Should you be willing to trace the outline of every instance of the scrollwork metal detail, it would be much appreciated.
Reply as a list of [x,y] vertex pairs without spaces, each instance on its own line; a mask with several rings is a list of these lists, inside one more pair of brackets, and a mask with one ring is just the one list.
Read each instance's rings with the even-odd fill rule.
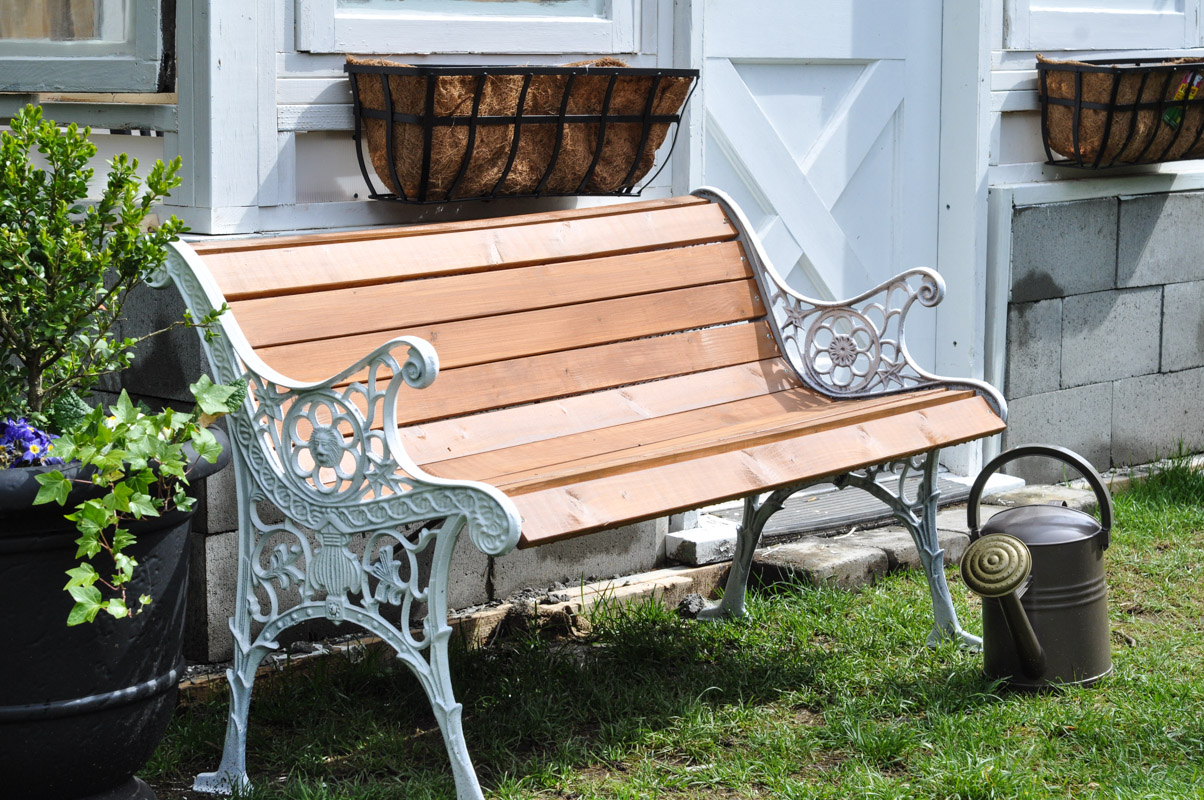
[[809,298],[790,288],[771,266],[743,213],[720,191],[706,187],[693,193],[718,202],[737,229],[760,290],[782,355],[804,383],[826,395],[845,397],[858,397],[935,386],[971,389],[981,395],[1001,418],[1006,420],[1007,406],[1001,392],[981,380],[944,378],[928,372],[918,365],[907,350],[906,321],[913,306],[933,307],[941,301],[946,291],[942,277],[927,267],[907,270],[872,289],[848,300],[826,301]]
[[905,320],[907,312],[915,302],[935,303],[943,292],[937,275],[915,269],[878,288],[871,294],[840,305],[811,302],[781,287],[776,287],[771,296],[771,305],[787,358],[810,382],[832,394],[863,395],[930,385],[938,381],[917,367],[911,360],[905,346]]

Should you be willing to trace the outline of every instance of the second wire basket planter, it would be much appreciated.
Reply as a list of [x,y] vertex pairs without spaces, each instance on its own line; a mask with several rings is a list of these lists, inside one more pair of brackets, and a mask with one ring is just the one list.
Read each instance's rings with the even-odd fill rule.
[[1038,56],[1037,68],[1043,142],[1049,164],[1087,168],[1102,168],[1199,158],[1204,158],[1204,61],[1189,58],[1166,61],[1132,60],[1087,61],[1057,61]]

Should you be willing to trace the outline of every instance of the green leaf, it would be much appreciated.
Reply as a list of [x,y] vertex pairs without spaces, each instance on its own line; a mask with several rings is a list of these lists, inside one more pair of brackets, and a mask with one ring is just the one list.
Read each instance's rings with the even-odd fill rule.
[[134,568],[137,564],[136,560],[127,556],[123,553],[114,552],[113,556],[116,572],[113,577],[113,585],[121,585],[128,582],[132,577]]
[[119,619],[129,616],[129,612],[123,600],[119,598],[114,598],[105,603],[105,610],[113,617]]
[[220,415],[228,413],[227,402],[236,391],[235,387],[222,384],[214,384],[207,375],[203,375],[189,387],[192,392],[201,411],[209,415]]
[[248,391],[248,382],[244,379],[235,379],[226,385],[231,386],[234,390],[226,402],[226,408],[229,413],[235,412],[241,405],[246,398]]
[[135,422],[139,412],[132,402],[127,391],[123,389],[118,399],[117,403],[110,407],[110,411],[116,416],[119,423],[130,424]]
[[[93,557],[101,551],[99,540],[100,530],[92,527],[85,531],[77,522],[77,527],[81,532],[81,536],[74,541],[78,545],[75,558]],[[74,521],[73,516],[69,516],[66,518]]]
[[50,405],[49,417],[51,429],[60,433],[70,431],[80,426],[92,410],[79,396],[75,391],[68,390],[60,396]]
[[74,586],[81,586],[85,587],[93,585],[100,577],[91,564],[85,563],[79,565],[66,571],[70,579],[63,589],[69,589]]
[[82,532],[89,530],[103,531],[116,523],[117,517],[113,510],[105,505],[104,498],[94,498],[86,501],[77,506],[77,511],[68,517],[77,523],[77,528]]
[[38,475],[34,477],[41,486],[34,500],[34,505],[56,502],[60,506],[64,505],[69,495],[71,484],[60,471],[56,470]]
[[77,602],[69,614],[67,624],[70,626],[79,624],[83,622],[92,622],[98,613],[104,606],[100,591],[96,586],[71,586],[67,588],[68,593]]
[[114,531],[112,539],[112,548],[114,552],[119,552],[132,545],[136,542],[136,537],[127,529],[123,528],[119,528]]
[[192,435],[191,440],[194,448],[199,456],[210,463],[215,463],[222,451],[222,447],[212,432],[204,428],[198,428]]
[[141,518],[145,516],[155,517],[160,516],[160,511],[154,499],[149,495],[142,493],[135,493],[129,498],[128,511],[136,518]]

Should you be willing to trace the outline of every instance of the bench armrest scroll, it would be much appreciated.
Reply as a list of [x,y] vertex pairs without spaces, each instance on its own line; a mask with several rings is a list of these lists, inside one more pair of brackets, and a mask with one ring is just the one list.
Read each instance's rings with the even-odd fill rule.
[[937,386],[970,389],[981,395],[1001,418],[1006,420],[1007,402],[994,387],[980,380],[940,377],[925,370],[913,359],[906,346],[905,325],[909,313],[916,304],[932,308],[944,298],[945,280],[934,270],[922,267],[907,270],[863,293],[845,300],[823,301],[807,297],[789,287],[772,266],[742,212],[720,191],[702,188],[694,193],[720,203],[738,232],[763,296],[768,317],[783,355],[802,380],[813,389],[832,397],[861,397]]

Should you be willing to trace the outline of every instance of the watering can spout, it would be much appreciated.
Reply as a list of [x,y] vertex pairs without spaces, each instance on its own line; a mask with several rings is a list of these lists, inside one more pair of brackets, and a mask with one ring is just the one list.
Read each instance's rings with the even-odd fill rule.
[[961,574],[968,588],[983,597],[998,600],[1023,672],[1028,678],[1040,679],[1046,671],[1046,656],[1020,600],[1031,574],[1032,562],[1031,553],[1022,540],[1008,534],[991,534],[975,540],[964,554],[961,565]]

